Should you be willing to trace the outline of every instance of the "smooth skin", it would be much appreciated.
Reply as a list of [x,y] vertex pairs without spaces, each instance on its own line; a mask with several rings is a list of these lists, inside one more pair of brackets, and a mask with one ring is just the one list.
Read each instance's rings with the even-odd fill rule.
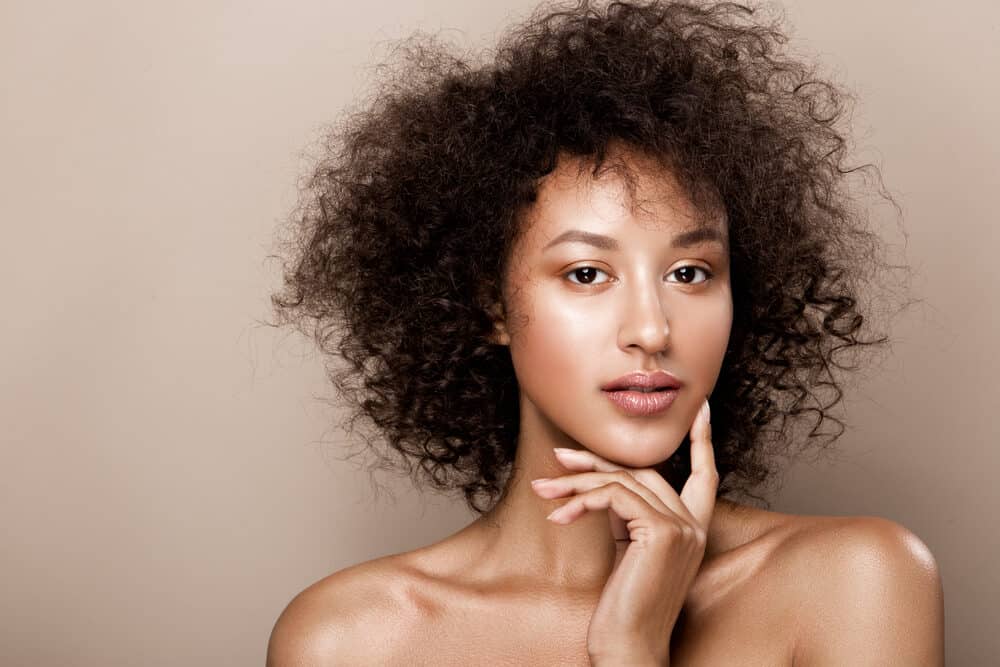
[[[496,309],[495,343],[509,346],[520,391],[520,427],[513,471],[506,494],[494,509],[438,543],[344,568],[307,588],[290,602],[272,629],[267,658],[269,667],[316,665],[535,665],[836,666],[902,665],[928,667],[943,664],[943,590],[936,562],[924,543],[903,526],[881,518],[804,516],[765,511],[719,497],[708,415],[699,417],[721,369],[733,318],[726,219],[699,215],[667,170],[623,146],[608,155],[626,160],[638,177],[631,188],[611,169],[595,178],[566,158],[542,181],[504,276],[505,307]],[[645,417],[626,416],[600,389],[602,385],[630,371],[670,371],[684,383],[669,410]],[[693,472],[679,496],[651,468],[673,454],[689,434]]]

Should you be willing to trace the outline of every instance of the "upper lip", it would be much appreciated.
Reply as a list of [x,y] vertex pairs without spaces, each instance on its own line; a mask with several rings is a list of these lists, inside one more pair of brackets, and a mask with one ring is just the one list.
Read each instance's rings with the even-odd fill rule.
[[631,387],[640,387],[644,389],[656,389],[665,387],[674,388],[680,388],[683,383],[670,373],[660,370],[651,372],[636,371],[618,378],[602,386],[602,390],[608,391],[621,390]]

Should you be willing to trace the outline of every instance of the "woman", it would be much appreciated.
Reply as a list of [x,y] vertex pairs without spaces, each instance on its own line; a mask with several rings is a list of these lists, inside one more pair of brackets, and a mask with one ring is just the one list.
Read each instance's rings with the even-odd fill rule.
[[[878,264],[879,241],[846,194],[845,178],[859,169],[846,166],[841,93],[779,50],[785,39],[777,26],[736,4],[583,2],[571,8],[544,8],[505,36],[489,62],[474,64],[416,40],[403,66],[367,109],[340,126],[313,177],[292,243],[297,252],[275,306],[286,321],[313,322],[322,349],[349,362],[331,376],[342,394],[387,443],[379,460],[406,464],[415,480],[462,493],[478,519],[436,544],[349,567],[324,578],[295,597],[275,624],[268,649],[268,665],[506,664],[685,665],[942,665],[943,601],[937,566],[925,545],[904,527],[882,518],[800,516],[769,511],[727,499],[773,478],[776,454],[830,442],[819,428],[842,395],[834,371],[850,369],[840,357],[886,341],[867,337],[859,303],[863,280]],[[791,428],[803,420],[812,428],[796,445]]]

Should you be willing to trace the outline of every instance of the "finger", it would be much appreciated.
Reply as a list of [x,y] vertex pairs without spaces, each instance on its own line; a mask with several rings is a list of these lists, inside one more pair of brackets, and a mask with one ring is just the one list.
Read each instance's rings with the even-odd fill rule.
[[645,486],[655,493],[662,503],[680,517],[692,523],[696,522],[696,518],[692,515],[678,494],[658,472],[650,468],[637,469],[624,467],[608,461],[588,450],[556,448],[554,450],[559,460],[565,467],[576,470],[588,470],[607,471],[624,470],[640,481]]
[[[580,450],[564,448],[555,448],[554,452],[562,465],[571,470],[595,471],[606,472],[626,471],[632,474],[634,470],[608,461],[587,450]],[[611,531],[615,538],[616,542],[622,542],[629,541],[629,534],[625,521],[612,510],[608,512],[609,523]]]
[[532,487],[538,495],[547,498],[556,498],[571,494],[578,494],[615,482],[619,483],[641,496],[650,505],[662,513],[666,513],[668,508],[652,490],[648,488],[634,476],[625,470],[619,470],[611,472],[588,472],[548,479],[543,481],[532,481]]
[[[611,510],[625,523],[640,519],[652,524],[663,519],[665,513],[659,511],[652,506],[641,496],[627,487],[617,482],[612,482],[573,497],[565,504],[551,513],[547,518],[557,523],[564,524],[569,523],[588,511]],[[667,510],[668,515],[678,518]]]
[[619,470],[626,470],[624,466],[618,465],[608,461],[588,450],[559,448],[554,448],[554,452],[561,464],[569,469],[584,471],[590,471],[611,472]]
[[707,530],[710,523],[716,500],[719,477],[715,464],[714,449],[711,437],[710,408],[707,397],[695,420],[690,432],[692,472],[681,491],[680,497],[698,523]]

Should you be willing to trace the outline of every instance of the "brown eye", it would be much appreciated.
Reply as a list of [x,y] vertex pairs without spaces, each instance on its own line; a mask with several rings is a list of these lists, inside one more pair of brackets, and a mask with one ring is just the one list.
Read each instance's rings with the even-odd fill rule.
[[564,275],[569,276],[575,276],[579,278],[579,282],[571,280],[575,284],[580,284],[584,285],[593,284],[602,284],[600,283],[594,283],[597,274],[601,274],[606,273],[601,270],[594,267],[584,266],[575,269]]
[[[672,272],[671,275],[678,275],[682,277],[679,282],[686,284],[697,284],[701,282],[705,282],[712,277],[712,274],[707,270],[701,267],[692,265],[688,265],[679,268]],[[694,283],[695,273],[696,271],[700,271],[705,274],[705,279]]]

